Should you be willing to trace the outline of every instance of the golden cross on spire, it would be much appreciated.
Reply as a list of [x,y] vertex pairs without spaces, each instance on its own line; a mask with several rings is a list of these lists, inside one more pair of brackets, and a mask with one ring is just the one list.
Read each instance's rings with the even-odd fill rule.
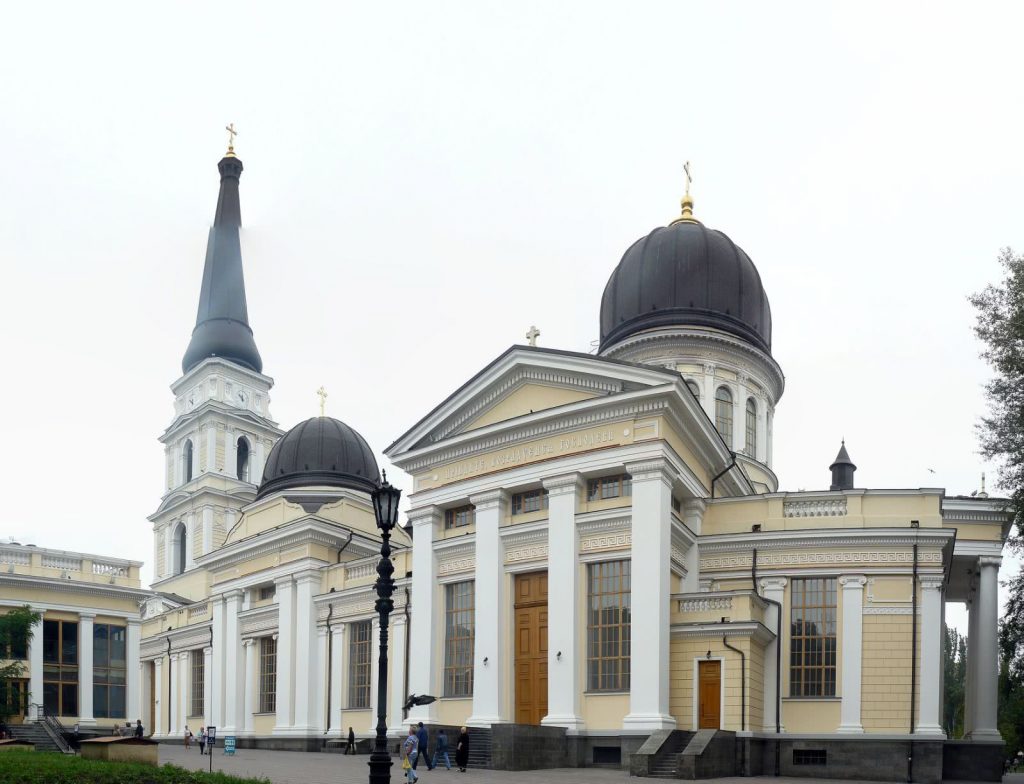
[[323,417],[325,416],[325,402],[328,394],[322,384],[316,393],[320,399],[320,416]]
[[238,135],[238,133],[234,128],[233,122],[224,127],[229,134],[228,155],[234,155],[234,145],[233,147],[234,137]]

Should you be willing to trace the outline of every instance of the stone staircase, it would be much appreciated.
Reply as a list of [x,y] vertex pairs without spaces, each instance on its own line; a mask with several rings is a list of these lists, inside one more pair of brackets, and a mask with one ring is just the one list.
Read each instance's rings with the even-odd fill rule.
[[[468,768],[473,769],[491,769],[493,765],[492,758],[492,731],[488,728],[469,727],[468,731],[469,737],[469,749]],[[450,754],[454,763],[454,743],[450,743],[451,749]]]
[[676,730],[671,733],[651,763],[649,776],[656,778],[679,778],[679,756],[693,737],[694,733]]
[[39,723],[27,723],[19,725],[9,725],[8,729],[12,737],[16,739],[33,743],[36,752],[62,752],[43,724]]

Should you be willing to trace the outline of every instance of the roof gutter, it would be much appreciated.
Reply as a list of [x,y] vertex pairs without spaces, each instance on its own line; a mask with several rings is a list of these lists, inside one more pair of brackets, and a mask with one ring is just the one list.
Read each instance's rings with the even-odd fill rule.
[[730,450],[731,462],[722,469],[711,481],[711,499],[715,499],[715,490],[716,482],[726,474],[730,470],[737,465],[736,454],[735,452]]

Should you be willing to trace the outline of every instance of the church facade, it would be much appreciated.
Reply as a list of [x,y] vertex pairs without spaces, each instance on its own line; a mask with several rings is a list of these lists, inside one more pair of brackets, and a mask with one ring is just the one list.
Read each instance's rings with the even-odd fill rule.
[[[865,489],[854,486],[854,466],[844,444],[817,491],[785,492],[772,469],[775,413],[786,381],[771,352],[771,310],[755,265],[733,241],[695,219],[688,195],[679,218],[632,244],[611,275],[600,306],[601,349],[590,355],[527,345],[508,348],[384,450],[390,461],[411,476],[407,527],[395,535],[396,606],[389,627],[388,725],[396,735],[409,720],[436,728],[470,726],[496,767],[619,764],[642,776],[696,772],[726,743],[735,772],[862,778],[912,762],[919,780],[941,778],[944,760],[998,759],[1002,753],[996,721],[997,587],[1001,553],[1011,519],[996,498],[950,496],[939,488]],[[220,193],[206,258],[197,321],[174,391],[173,421],[163,435],[166,492],[153,516],[155,579],[141,622],[138,702],[145,724],[166,741],[211,724],[241,745],[316,750],[347,737],[349,726],[367,743],[375,723],[378,624],[372,591],[380,542],[368,494],[381,479],[373,450],[349,425],[321,415],[283,432],[269,412],[273,379],[265,373],[248,321],[239,240],[241,163],[232,151],[220,162]],[[942,699],[942,618],[946,602],[966,602],[971,614],[966,742],[946,743]],[[432,694],[437,701],[403,713],[405,695]]]

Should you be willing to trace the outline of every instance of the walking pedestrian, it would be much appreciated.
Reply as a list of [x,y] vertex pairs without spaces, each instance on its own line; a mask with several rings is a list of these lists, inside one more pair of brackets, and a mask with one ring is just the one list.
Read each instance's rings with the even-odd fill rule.
[[448,750],[448,739],[444,729],[440,728],[435,741],[435,748],[430,768],[433,769],[437,767],[439,757],[443,757],[444,762],[447,770],[451,771],[451,765]]
[[348,744],[345,751],[345,754],[355,754],[355,734],[353,728],[350,726],[348,734]]
[[428,732],[422,721],[418,723],[417,739],[418,741],[417,757],[413,762],[413,769],[416,769],[419,759],[423,757],[428,770],[432,770],[432,764],[428,752],[428,745],[429,737]]
[[199,742],[200,751],[201,755],[205,755],[205,748],[207,740],[207,735],[205,727],[200,727]]
[[456,751],[456,763],[461,773],[466,771],[468,762],[469,746],[469,735],[466,727],[462,725],[457,742]]
[[193,735],[188,726],[186,725],[184,729],[184,746],[186,751],[190,749],[190,746]]
[[419,779],[414,768],[416,760],[418,757],[418,744],[417,729],[414,725],[410,725],[409,732],[402,748],[402,767],[406,774],[408,784],[414,784]]

